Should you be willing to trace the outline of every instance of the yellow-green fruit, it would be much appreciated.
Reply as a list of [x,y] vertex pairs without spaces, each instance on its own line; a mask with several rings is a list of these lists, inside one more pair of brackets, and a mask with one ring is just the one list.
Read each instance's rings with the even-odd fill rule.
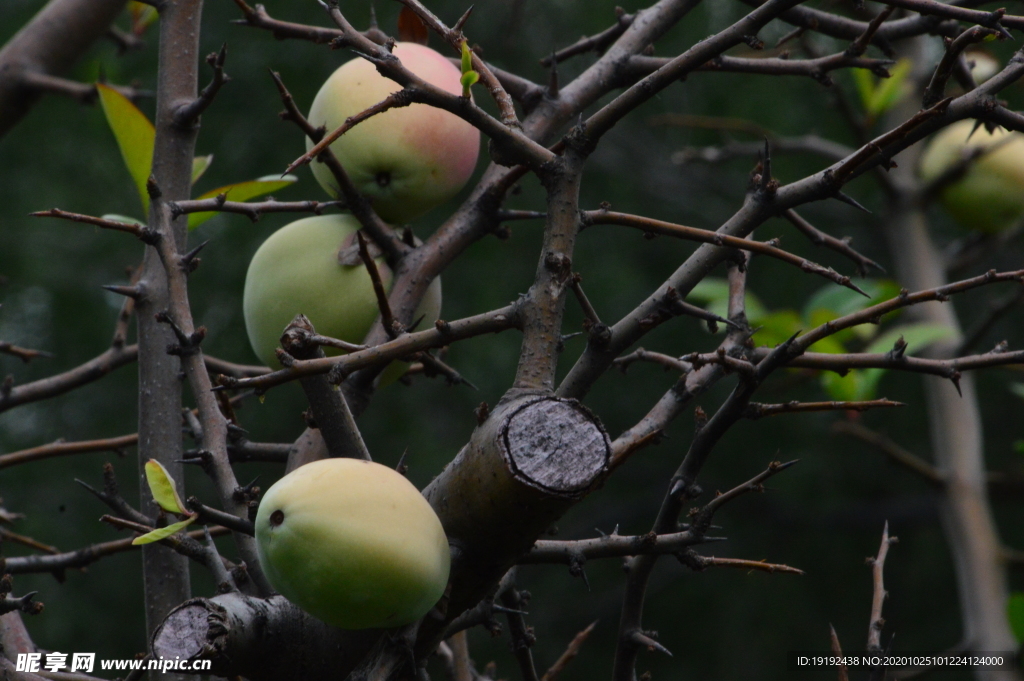
[[921,158],[920,175],[926,182],[935,179],[957,163],[974,149],[989,149],[972,161],[963,176],[946,187],[942,192],[942,203],[956,221],[967,228],[989,233],[996,233],[1014,224],[1024,213],[1024,135],[999,129],[990,134],[983,126],[971,135],[975,120],[964,120],[947,127],[931,140]]
[[[260,360],[271,367],[280,366],[275,354],[283,331],[298,313],[307,316],[319,334],[354,343],[361,342],[378,316],[379,308],[369,274],[364,265],[344,266],[338,263],[338,250],[361,226],[352,215],[340,214],[306,218],[286,225],[270,236],[258,249],[249,266],[243,294],[243,310],[247,332],[253,349]],[[438,277],[430,285],[414,318],[424,317],[423,327],[431,325],[440,315],[441,285]],[[376,263],[385,287],[390,290],[392,283],[391,272],[381,257]],[[329,355],[339,354],[335,349],[324,348]]]
[[330,625],[346,629],[388,628],[411,623],[426,614],[442,596],[448,579],[450,557],[447,539],[438,517],[421,493],[401,474],[383,465],[355,459],[337,458],[312,462],[295,470],[270,487],[260,503],[255,524],[260,563],[273,588],[302,609]]
[[[368,196],[380,217],[393,222],[407,222],[454,196],[467,182],[475,167],[479,150],[479,130],[450,112],[423,104],[412,105],[389,110],[361,122],[329,146],[358,190]],[[397,83],[380,75],[373,64],[362,58],[356,58],[341,66],[330,76],[314,99],[308,119],[315,126],[324,125],[329,131],[340,127],[346,119],[367,109],[401,88]],[[393,52],[405,67],[424,80],[453,94],[461,95],[460,70],[439,53],[427,47],[413,43],[397,43]],[[338,187],[330,170],[321,162],[314,162],[311,167],[317,180],[331,196],[338,196]],[[307,151],[313,143],[307,139]]]

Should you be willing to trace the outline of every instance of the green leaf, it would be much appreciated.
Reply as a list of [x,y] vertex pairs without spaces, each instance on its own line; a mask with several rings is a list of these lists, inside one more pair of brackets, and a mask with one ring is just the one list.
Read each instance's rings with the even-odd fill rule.
[[200,179],[212,163],[213,158],[212,154],[207,156],[195,157],[193,161],[193,165],[191,181],[193,185]]
[[1011,628],[1016,638],[1019,643],[1024,643],[1024,592],[1018,592],[1011,595],[1008,603],[1007,610]]
[[155,138],[155,128],[142,112],[128,99],[113,89],[101,83],[96,83],[101,103],[108,124],[113,132],[128,170],[138,189],[144,212],[148,212],[149,198],[146,186],[151,171]]
[[870,353],[887,352],[891,349],[901,335],[908,345],[907,354],[914,355],[925,349],[930,345],[951,336],[952,330],[944,325],[920,323],[899,326],[881,335],[867,347],[866,352]]
[[[292,174],[283,176],[268,176],[254,180],[224,186],[204,193],[197,199],[205,199],[214,198],[222,194],[227,194],[228,200],[239,202],[243,202],[255,197],[268,194],[293,184],[298,178]],[[218,214],[212,211],[189,214],[188,227],[191,230]]]
[[198,518],[198,514],[192,514],[187,519],[155,530],[135,538],[132,542],[133,545],[139,545],[153,543],[166,538],[178,532],[191,524]]
[[147,481],[154,499],[160,507],[169,512],[179,514],[189,513],[185,509],[176,491],[174,481],[164,466],[154,459],[150,459],[144,466]]
[[860,98],[862,106],[866,111],[868,107],[875,89],[875,81],[871,73],[865,69],[852,69],[850,72],[852,76]]
[[472,71],[472,52],[468,45],[468,41],[463,40],[461,44],[461,70],[462,74]]
[[460,79],[460,81],[463,87],[463,98],[469,98],[471,86],[478,82],[479,78],[479,74],[475,70],[470,70],[463,73]]
[[144,226],[146,225],[146,220],[142,220],[128,216],[116,214],[103,214],[101,219],[128,224],[132,224]]
[[877,386],[886,370],[874,368],[876,369],[851,370],[844,376],[831,372],[823,372],[821,378],[822,387],[833,400],[842,401],[856,401],[872,399],[877,390]]
[[1024,398],[1024,383],[1011,383],[1008,387],[1012,393],[1019,397]]
[[874,119],[891,108],[902,99],[906,92],[905,86],[906,80],[912,69],[912,62],[907,59],[901,59],[891,70],[889,79],[881,79],[877,82],[866,107],[868,114]]
[[[686,297],[687,302],[704,305],[706,309],[725,318],[728,313],[729,286],[727,280],[719,278],[706,278],[697,284]],[[769,313],[759,299],[754,294],[747,292],[745,302],[746,312],[749,321],[754,327]]]
[[755,324],[752,320],[751,325],[759,327],[753,337],[759,345],[774,347],[787,340],[804,327],[803,321],[794,310],[781,310],[763,316],[757,319]]

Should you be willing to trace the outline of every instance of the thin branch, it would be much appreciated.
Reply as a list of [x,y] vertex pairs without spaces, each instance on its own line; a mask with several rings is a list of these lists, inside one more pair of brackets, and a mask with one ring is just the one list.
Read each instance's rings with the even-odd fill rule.
[[691,550],[687,552],[680,558],[680,562],[696,571],[702,571],[709,567],[728,567],[737,568],[749,571],[760,571],[770,573],[782,572],[783,573],[803,575],[805,571],[783,564],[775,564],[760,560],[725,558],[699,555]]
[[874,446],[894,462],[917,474],[931,484],[940,487],[946,485],[946,477],[939,469],[899,445],[889,438],[860,424],[849,421],[838,421],[831,426],[834,432],[854,437]]
[[344,201],[313,201],[280,202],[273,199],[261,202],[238,202],[226,200],[227,194],[222,194],[214,198],[171,202],[169,204],[172,216],[176,217],[180,215],[203,212],[224,212],[242,214],[255,223],[263,214],[283,212],[310,212],[320,216],[327,208],[345,207]]
[[773,416],[781,414],[829,411],[852,411],[861,412],[875,408],[898,407],[907,406],[903,402],[896,402],[883,398],[874,400],[858,401],[799,402],[795,401],[778,404],[771,404],[749,403],[745,416],[750,419],[757,419],[768,416]]
[[843,255],[852,260],[856,264],[860,277],[866,277],[869,268],[874,269],[880,272],[885,272],[884,268],[876,262],[860,253],[851,247],[849,238],[838,239],[818,229],[790,208],[782,214],[792,225],[806,236],[813,244],[827,248]]
[[585,211],[582,215],[583,228],[598,224],[611,224],[630,227],[641,230],[647,233],[661,234],[719,246],[726,246],[770,256],[796,266],[803,270],[823,277],[866,296],[868,295],[853,283],[849,277],[778,248],[767,243],[725,235],[718,232],[675,224],[649,218],[601,209],[594,211]]
[[943,99],[946,84],[960,60],[962,53],[969,45],[981,42],[990,36],[997,36],[1001,35],[997,29],[974,26],[964,32],[954,40],[947,39],[946,51],[936,68],[928,85],[923,94],[922,105],[925,108],[931,107]]
[[576,634],[565,650],[546,672],[545,672],[540,681],[554,681],[566,667],[579,653],[582,646],[598,624],[597,619],[583,630]]
[[16,346],[9,342],[4,341],[0,341],[0,354],[7,354],[18,358],[27,364],[33,359],[40,357],[49,358],[55,357],[52,353],[45,351],[24,348]]
[[570,45],[555,52],[551,55],[540,60],[541,66],[550,67],[575,56],[593,51],[600,52],[604,50],[619,38],[633,22],[636,14],[627,14],[620,8],[616,8],[616,23],[604,31],[589,37],[585,37]]
[[32,461],[71,454],[102,451],[113,451],[123,454],[120,450],[133,446],[138,442],[138,433],[117,437],[85,441],[69,442],[59,440],[50,444],[0,455],[0,469],[10,466]]
[[121,366],[135,362],[138,356],[138,345],[129,346],[112,347],[93,359],[66,372],[21,385],[0,387],[0,412],[31,402],[47,399],[95,381]]
[[691,531],[685,531],[657,534],[653,532],[643,535],[623,535],[613,534],[592,539],[563,541],[547,540],[537,540],[530,551],[522,556],[517,562],[521,564],[552,564],[581,565],[585,560],[642,555],[656,555],[675,554],[690,546],[715,540],[713,538],[703,537]]
[[883,530],[881,544],[875,559],[867,559],[872,568],[873,588],[867,647],[868,652],[877,652],[881,650],[881,633],[884,623],[882,616],[883,603],[887,595],[884,586],[883,573],[884,565],[890,545],[898,541],[897,537],[890,537],[888,531],[888,523],[886,522]]
[[139,223],[128,223],[64,211],[57,207],[47,211],[38,211],[29,214],[33,217],[49,217],[58,218],[75,222],[88,224],[110,230],[125,232],[135,236],[145,243],[152,245],[159,239],[159,235],[148,227]]
[[[832,71],[852,68],[865,69],[884,79],[890,75],[887,68],[896,62],[891,60],[860,57],[841,52],[831,55],[808,59],[789,59],[787,53],[780,57],[747,58],[719,55],[693,70],[697,72],[729,72],[781,76],[792,75],[808,77],[828,87],[834,83],[828,74]],[[656,71],[669,63],[671,59],[638,55],[631,58],[628,64],[628,77],[639,79]]]
[[224,72],[224,65],[226,58],[226,43],[217,52],[211,53],[206,57],[206,62],[214,72],[211,81],[192,101],[177,106],[174,112],[174,125],[181,127],[190,127],[198,124],[199,117],[212,103],[222,86],[231,80]]
[[472,317],[445,323],[442,327],[409,333],[397,339],[343,356],[310,360],[297,360],[289,367],[262,376],[238,379],[230,377],[220,377],[218,382],[224,389],[253,388],[259,392],[305,376],[332,372],[339,382],[348,374],[366,367],[382,365],[420,351],[445,346],[455,341],[488,333],[499,332],[519,325],[518,313],[514,305]]

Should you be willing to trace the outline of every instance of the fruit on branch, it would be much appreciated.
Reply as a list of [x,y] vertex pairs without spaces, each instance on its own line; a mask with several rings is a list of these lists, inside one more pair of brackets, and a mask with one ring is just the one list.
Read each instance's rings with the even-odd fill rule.
[[[941,190],[942,203],[958,223],[966,227],[988,233],[996,233],[1011,226],[1024,215],[1024,134],[997,129],[990,134],[983,125],[971,134],[976,122],[970,119],[954,123],[933,137],[921,157],[920,174],[925,181],[933,181],[956,168],[960,163],[967,163],[961,176],[955,178]],[[966,161],[972,154],[981,152],[972,160]]]
[[388,628],[411,623],[426,614],[442,597],[448,580],[450,557],[448,541],[437,515],[415,486],[393,469],[361,459],[335,458],[316,461],[297,468],[269,488],[259,505],[255,526],[260,562],[271,585],[300,608],[328,624],[345,629]]
[[[413,104],[406,107],[392,109],[360,122],[329,146],[358,190],[368,196],[378,214],[387,221],[407,222],[454,196],[467,182],[475,167],[479,150],[479,131],[469,123],[449,112],[423,104]],[[373,64],[362,58],[356,58],[339,67],[328,79],[315,97],[308,119],[314,126],[326,126],[328,132],[341,126],[347,119],[373,106],[401,88],[397,83],[379,74]],[[462,95],[461,72],[441,54],[423,45],[399,42],[393,52],[405,67],[424,80],[456,95]],[[312,167],[315,178],[330,195],[337,197],[339,190],[334,176],[326,165],[314,160]],[[307,151],[314,145],[307,139]]]
[[[378,316],[379,308],[370,275],[363,264],[349,266],[338,263],[338,251],[345,243],[354,243],[354,236],[361,226],[352,215],[325,215],[298,220],[279,229],[262,244],[253,257],[247,273],[243,296],[243,310],[247,333],[253,349],[260,360],[271,367],[280,366],[275,353],[282,333],[297,314],[303,314],[310,319],[318,334],[354,343],[361,342]],[[414,317],[424,319],[422,326],[432,324],[440,315],[441,285],[438,277],[430,285]],[[375,260],[384,288],[391,291],[392,273],[382,257]],[[324,347],[328,355],[338,355],[338,350]]]

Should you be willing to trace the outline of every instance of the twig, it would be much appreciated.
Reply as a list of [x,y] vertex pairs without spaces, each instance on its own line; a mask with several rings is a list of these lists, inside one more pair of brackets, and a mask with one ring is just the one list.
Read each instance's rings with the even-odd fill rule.
[[583,227],[599,224],[611,224],[630,227],[650,233],[661,234],[719,246],[725,246],[745,250],[770,256],[796,266],[803,270],[823,277],[866,296],[868,294],[852,283],[851,278],[766,243],[725,235],[718,232],[675,224],[649,218],[601,209],[594,211],[587,211],[582,214]]
[[9,342],[4,341],[0,341],[0,354],[7,354],[18,358],[27,363],[38,357],[51,358],[54,356],[51,352],[24,348],[16,346]]
[[860,424],[848,421],[838,421],[831,426],[833,431],[857,438],[874,446],[893,461],[919,475],[933,485],[942,486],[946,483],[945,477],[941,471],[926,461],[900,446],[889,438]]
[[123,454],[120,450],[133,446],[138,442],[138,433],[116,437],[86,441],[68,442],[60,440],[50,444],[0,455],[0,469],[10,466],[32,461],[71,454],[101,451],[114,451]]
[[779,404],[771,404],[749,403],[745,417],[752,419],[788,413],[798,413],[828,411],[854,411],[861,412],[880,407],[897,407],[906,406],[904,402],[896,402],[884,398],[875,400],[857,401],[800,402],[796,401]]
[[28,403],[46,399],[69,391],[97,380],[117,368],[136,361],[138,354],[138,345],[110,348],[96,357],[66,372],[21,385],[0,388],[0,412]]
[[617,8],[616,13],[616,23],[604,31],[589,37],[582,38],[575,43],[559,50],[551,55],[540,60],[541,66],[550,67],[577,55],[584,54],[591,51],[602,51],[619,38],[633,22],[635,15],[626,13]]
[[192,101],[176,106],[174,113],[174,124],[179,127],[186,128],[197,124],[200,116],[212,103],[222,86],[231,80],[224,72],[224,65],[226,58],[226,43],[218,51],[210,54],[206,58],[206,62],[214,72],[211,81]]
[[818,229],[790,208],[782,214],[793,226],[809,238],[812,243],[835,251],[851,259],[856,265],[860,276],[865,277],[869,268],[885,273],[884,268],[873,260],[863,255],[851,247],[849,238],[838,239]]
[[308,201],[282,202],[274,200],[259,202],[238,202],[226,200],[226,193],[213,198],[172,202],[168,204],[174,217],[184,214],[204,212],[225,212],[243,214],[255,223],[263,214],[283,212],[310,212],[320,216],[326,209],[345,206],[344,201]]
[[560,656],[544,674],[541,678],[541,681],[554,681],[565,668],[579,653],[580,649],[597,625],[599,621],[595,620],[583,630],[576,634],[565,650]]
[[[830,623],[830,638],[831,650],[834,655],[839,658],[842,658],[842,649],[837,635],[833,626]],[[839,664],[837,667],[838,681],[849,681],[847,664]]]
[[761,571],[771,573],[778,572],[801,575],[805,574],[803,570],[782,564],[774,564],[759,560],[738,559],[730,558],[720,558],[712,556],[701,556],[690,549],[679,556],[680,562],[696,571],[702,571],[709,567],[729,567],[738,568],[750,571]]
[[881,633],[884,623],[882,616],[883,603],[888,593],[884,590],[883,572],[884,564],[890,545],[898,541],[897,537],[890,537],[888,531],[888,523],[886,522],[883,530],[881,544],[876,557],[867,559],[872,568],[873,592],[867,646],[868,652],[877,652],[881,650]]
[[472,317],[445,323],[443,331],[436,328],[406,334],[397,339],[343,356],[310,360],[297,360],[289,367],[262,376],[238,379],[230,377],[220,377],[218,381],[222,389],[253,388],[259,392],[305,376],[333,372],[339,381],[347,374],[366,367],[382,365],[420,351],[443,346],[455,341],[488,333],[494,333],[518,326],[518,315],[514,305]]
[[58,208],[54,208],[47,211],[38,211],[29,214],[33,217],[50,217],[88,224],[107,229],[129,233],[135,236],[145,243],[153,245],[159,238],[159,234],[150,228],[139,223],[128,223],[64,211]]

